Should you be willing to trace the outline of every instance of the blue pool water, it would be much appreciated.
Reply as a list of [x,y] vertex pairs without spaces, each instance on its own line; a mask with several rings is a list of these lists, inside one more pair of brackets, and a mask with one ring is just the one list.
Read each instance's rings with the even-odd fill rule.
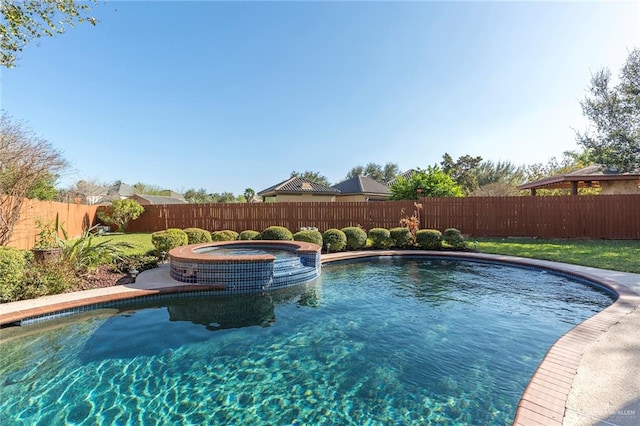
[[297,257],[297,255],[294,251],[269,247],[260,248],[236,246],[212,246],[199,249],[193,251],[200,254],[233,256],[244,255],[255,255],[270,254],[278,258],[282,258]]
[[184,297],[158,300],[15,329],[3,329],[0,350],[0,424],[161,425],[171,424],[334,425],[442,424],[511,424],[522,391],[550,345],[563,333],[613,302],[610,294],[552,273],[499,265],[443,260],[381,258],[373,261],[325,266],[322,276],[312,283],[267,294],[229,297]]

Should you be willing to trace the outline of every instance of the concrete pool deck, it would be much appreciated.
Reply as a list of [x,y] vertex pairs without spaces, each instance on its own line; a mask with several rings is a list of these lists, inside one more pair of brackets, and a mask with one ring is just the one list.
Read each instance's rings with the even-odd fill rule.
[[[522,395],[514,421],[514,425],[566,425],[570,426],[599,425],[635,426],[640,424],[640,275],[539,260],[476,253],[456,252],[402,251],[387,250],[322,254],[322,263],[381,256],[433,256],[489,262],[501,262],[522,266],[543,268],[595,281],[619,294],[617,300],[603,311],[586,320],[558,339],[545,356]],[[186,285],[170,278],[167,263],[155,269],[144,272],[131,284],[44,297],[0,305],[0,324],[11,324],[27,318],[93,304],[163,293],[173,293],[203,289],[202,285]]]

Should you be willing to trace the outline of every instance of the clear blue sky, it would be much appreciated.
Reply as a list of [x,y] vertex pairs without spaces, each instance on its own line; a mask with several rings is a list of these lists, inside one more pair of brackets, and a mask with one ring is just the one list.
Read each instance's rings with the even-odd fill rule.
[[2,69],[2,108],[61,150],[74,169],[59,182],[62,187],[80,179],[145,183],[179,191],[192,188],[240,194],[248,187],[258,191],[288,178],[292,171],[317,171],[336,184],[356,165],[397,163],[401,170],[440,163],[443,154],[482,156],[485,160],[510,161],[517,165],[544,162],[576,148],[574,129],[585,129],[579,102],[585,95],[592,73],[607,66],[616,76],[630,50],[640,45],[640,2],[169,2],[110,2],[93,8],[100,24],[76,26],[60,37],[40,40],[24,49],[16,69]]

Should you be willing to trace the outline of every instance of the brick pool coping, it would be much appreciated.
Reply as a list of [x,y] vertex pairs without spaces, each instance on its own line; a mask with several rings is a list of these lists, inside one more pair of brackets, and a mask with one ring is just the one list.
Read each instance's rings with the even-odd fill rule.
[[[568,399],[579,364],[587,348],[611,327],[640,306],[640,274],[629,274],[540,260],[478,253],[410,250],[369,251],[322,254],[322,264],[384,256],[424,256],[508,264],[549,270],[594,282],[614,292],[618,297],[609,307],[579,324],[558,339],[550,348],[536,370],[521,397],[513,424],[522,426],[537,425],[562,425]],[[43,297],[31,300],[0,304],[0,325],[15,323],[23,319],[95,304],[148,296],[206,290],[216,286],[187,285],[169,278],[165,266],[140,274],[136,283],[132,284]],[[630,285],[619,277],[631,277]]]
[[273,260],[275,256],[267,253],[261,254],[243,254],[223,255],[212,253],[199,253],[198,250],[211,247],[220,247],[249,246],[253,245],[276,248],[282,247],[286,247],[298,253],[318,253],[322,248],[316,244],[306,242],[294,241],[283,241],[251,240],[249,241],[228,241],[201,243],[178,247],[170,250],[168,254],[170,259],[200,263],[238,263],[256,261]]

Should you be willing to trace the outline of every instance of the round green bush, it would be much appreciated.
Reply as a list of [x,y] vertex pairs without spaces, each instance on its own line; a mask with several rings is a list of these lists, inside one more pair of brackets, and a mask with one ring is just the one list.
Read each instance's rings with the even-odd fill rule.
[[352,251],[359,250],[365,248],[367,240],[367,234],[362,228],[358,227],[346,227],[341,230],[345,235],[347,239],[347,249]]
[[293,241],[293,235],[291,231],[284,227],[278,226],[272,226],[267,228],[262,232],[261,237],[262,240],[274,240]]
[[74,269],[68,264],[63,262],[51,263],[33,264],[25,273],[23,284],[18,295],[19,300],[31,299],[46,295],[60,294],[79,284],[79,279],[76,275]]
[[387,248],[391,246],[393,241],[392,241],[389,230],[382,228],[373,228],[369,230],[368,235],[369,244],[374,248],[378,249],[382,249]]
[[442,234],[440,231],[432,229],[421,229],[416,232],[416,242],[419,247],[423,249],[430,250],[440,250],[442,246]]
[[183,230],[187,235],[188,239],[188,244],[194,244],[210,242],[212,241],[211,233],[209,231],[199,228],[187,228]]
[[188,236],[183,230],[175,228],[171,228],[166,230],[154,232],[151,237],[152,243],[156,249],[156,254],[161,254],[163,252],[168,253],[172,249],[176,247],[183,246],[188,244]]
[[25,271],[27,265],[26,252],[15,248],[0,246],[0,302],[9,302],[17,300],[17,296],[23,283]]
[[315,230],[304,230],[297,232],[293,236],[293,240],[298,241],[307,242],[316,244],[322,247],[323,243],[323,235],[319,231]]
[[260,240],[261,236],[260,232],[253,230],[247,230],[240,232],[238,240]]
[[219,231],[216,231],[212,233],[212,241],[233,241],[238,240],[239,236],[239,235],[236,231],[230,230],[223,230]]
[[328,252],[337,252],[345,250],[347,243],[347,238],[344,232],[339,229],[332,228],[325,231],[322,235],[323,240],[323,244],[327,249]]
[[397,227],[389,230],[391,239],[393,240],[393,246],[400,248],[405,248],[409,247],[413,245],[413,236],[408,228],[402,227]]
[[462,250],[466,248],[466,244],[464,238],[459,230],[454,228],[447,228],[443,233],[443,241],[449,246],[457,250]]

